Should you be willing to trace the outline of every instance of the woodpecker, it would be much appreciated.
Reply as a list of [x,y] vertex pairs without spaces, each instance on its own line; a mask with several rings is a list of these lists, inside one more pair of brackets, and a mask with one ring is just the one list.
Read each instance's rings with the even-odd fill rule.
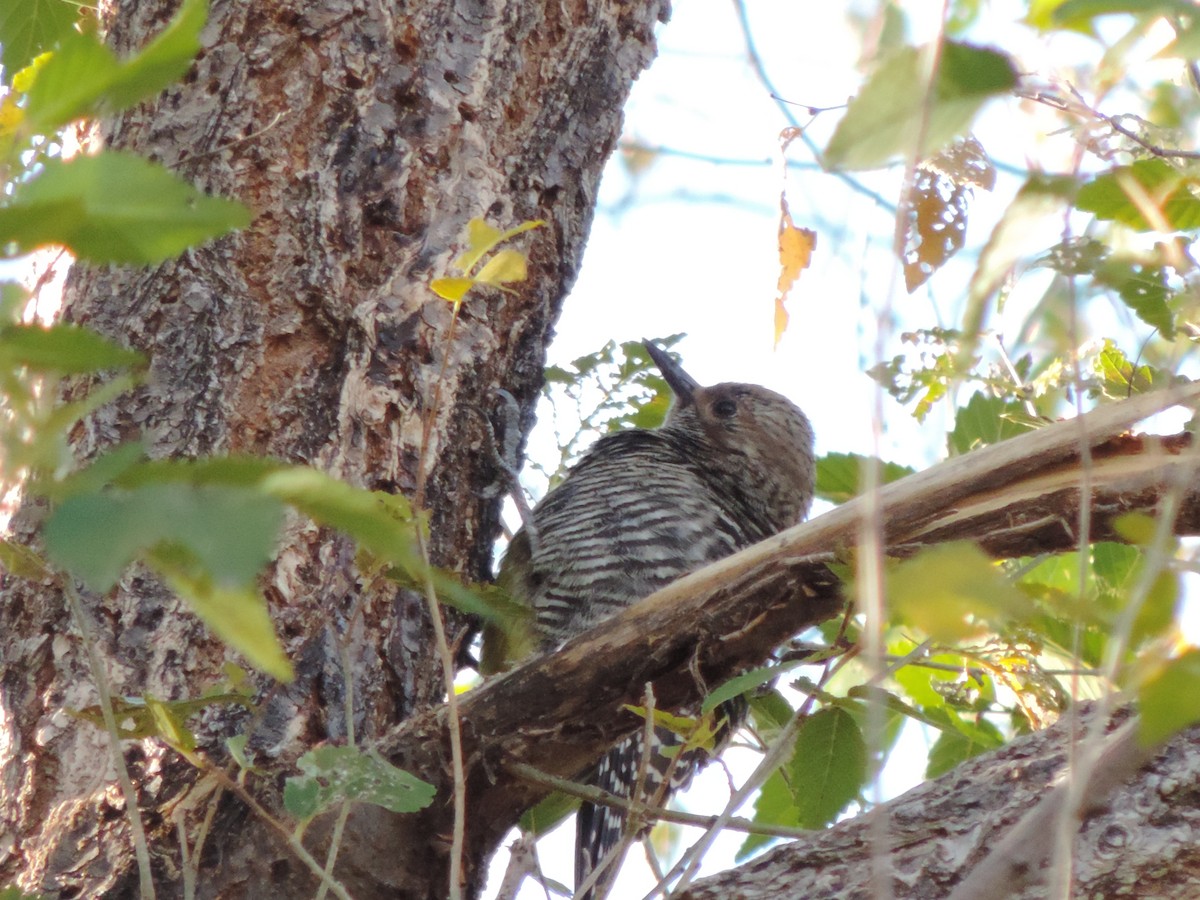
[[[662,428],[625,430],[602,437],[532,511],[532,525],[516,533],[502,561],[499,578],[513,597],[532,609],[536,647],[546,653],[684,575],[800,522],[809,510],[814,491],[815,468],[812,427],[803,412],[782,395],[757,385],[731,383],[702,387],[654,343],[644,345],[675,396],[673,406]],[[648,766],[643,767],[644,728],[611,749],[583,779],[625,799],[633,796],[642,767],[642,800],[655,798],[669,772],[668,792],[685,784],[704,761],[698,752],[670,763],[682,739],[667,729],[655,728]],[[575,869],[576,891],[625,836],[627,815],[623,810],[584,803],[578,814]],[[603,862],[606,871],[576,900],[598,900],[605,895],[620,862]],[[745,704],[730,703],[724,712],[730,721],[724,732],[729,737],[744,718]]]

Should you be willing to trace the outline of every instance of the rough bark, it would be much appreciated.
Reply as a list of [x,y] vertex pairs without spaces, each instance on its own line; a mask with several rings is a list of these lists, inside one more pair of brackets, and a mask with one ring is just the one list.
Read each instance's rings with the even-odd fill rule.
[[[74,436],[75,454],[85,462],[120,441],[141,436],[155,458],[245,452],[312,464],[356,484],[418,497],[431,512],[432,559],[473,579],[487,577],[497,525],[496,473],[485,439],[485,418],[500,387],[517,396],[528,428],[549,332],[581,258],[601,169],[619,134],[620,110],[632,81],[653,55],[653,25],[666,15],[667,3],[477,3],[470,0],[331,0],[319,2],[214,3],[200,59],[181,85],[104,127],[107,142],[151,156],[209,191],[240,198],[257,213],[250,229],[150,270],[77,268],[64,316],[148,353],[153,361],[148,384],[94,415]],[[105,735],[63,713],[96,702],[79,636],[53,586],[24,584],[6,574],[0,599],[0,683],[3,687],[0,882],[72,897],[134,893],[128,825],[109,775]],[[332,532],[294,520],[264,585],[279,632],[298,669],[294,685],[266,691],[257,717],[210,710],[200,727],[201,747],[219,760],[222,739],[244,729],[263,758],[285,761],[318,741],[346,738],[345,697],[351,693],[355,735],[366,742],[444,694],[423,599],[356,571],[352,544]],[[110,595],[84,597],[115,693],[178,699],[220,679],[227,652],[170,593],[143,572],[132,571]],[[447,273],[464,225],[478,215],[504,226],[539,217],[548,224],[527,237],[531,277],[512,294],[472,293],[452,328],[451,307],[428,291],[429,279]],[[205,847],[200,883],[203,894],[261,896],[288,882],[293,859],[226,802]],[[185,796],[197,773],[151,742],[128,749],[153,841],[168,847],[175,827],[166,814]],[[106,12],[110,44],[122,51],[142,45],[175,11],[171,0],[122,0]],[[446,895],[445,847],[432,833],[425,838],[426,864],[404,886],[408,897]],[[160,897],[180,891],[177,850],[155,856]],[[28,540],[40,513],[27,507],[15,527]],[[183,817],[192,825],[206,810],[202,803]],[[388,892],[359,884],[359,898]]]
[[[682,900],[723,900],[727,898],[804,898],[814,900],[865,900],[877,896],[880,883],[898,900],[945,898],[1007,836],[1028,827],[1027,812],[1045,810],[1052,826],[1027,836],[1049,856],[1054,847],[1053,815],[1062,812],[1054,790],[1072,772],[1068,750],[1080,721],[1069,718],[1046,730],[1017,740],[998,751],[968,761],[941,778],[922,785],[872,812],[772,851],[740,867],[699,882],[677,896]],[[1200,895],[1200,853],[1196,839],[1200,829],[1200,728],[1177,736],[1127,783],[1087,804],[1081,816],[1071,818],[1074,897],[1133,897],[1187,900]],[[1023,900],[1048,897],[1049,862],[1032,851],[1020,876],[990,884],[991,890],[963,894],[964,898],[1000,897]]]

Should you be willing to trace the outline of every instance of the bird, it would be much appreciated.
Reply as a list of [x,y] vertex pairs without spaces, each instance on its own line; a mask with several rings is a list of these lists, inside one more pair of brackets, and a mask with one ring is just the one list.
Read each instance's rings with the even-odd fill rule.
[[[786,397],[759,385],[736,383],[701,386],[663,349],[648,340],[643,344],[675,397],[663,426],[656,429],[627,429],[602,436],[533,509],[530,520],[514,536],[502,559],[497,581],[530,612],[534,652],[547,653],[682,576],[799,523],[808,514],[815,490],[814,432],[806,415]],[[664,779],[669,779],[666,794],[686,784],[708,754],[695,749],[671,763],[683,739],[668,729],[654,726],[648,766],[643,763],[646,729],[639,730],[608,751],[581,780],[628,800],[641,783],[641,801],[659,800]],[[621,860],[604,858],[627,842],[627,811],[584,802],[576,818],[575,882],[578,900],[599,900],[606,895]],[[745,701],[726,704],[722,739],[731,736],[745,716]]]

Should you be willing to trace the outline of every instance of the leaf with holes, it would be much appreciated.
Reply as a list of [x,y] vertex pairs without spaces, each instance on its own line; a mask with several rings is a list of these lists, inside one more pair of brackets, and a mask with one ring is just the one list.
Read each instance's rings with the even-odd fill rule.
[[968,207],[975,185],[990,191],[995,183],[995,169],[975,138],[967,138],[956,142],[944,151],[922,162],[917,168],[912,187],[898,213],[905,227],[905,245],[903,259],[906,287],[910,293],[926,281],[964,246],[966,233]]

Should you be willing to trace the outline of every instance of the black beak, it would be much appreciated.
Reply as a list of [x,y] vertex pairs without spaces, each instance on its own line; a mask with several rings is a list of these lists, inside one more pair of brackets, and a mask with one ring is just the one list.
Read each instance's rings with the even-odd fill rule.
[[693,393],[701,386],[689,375],[662,349],[650,341],[643,341],[644,346],[677,398],[680,404],[690,404],[693,399]]

